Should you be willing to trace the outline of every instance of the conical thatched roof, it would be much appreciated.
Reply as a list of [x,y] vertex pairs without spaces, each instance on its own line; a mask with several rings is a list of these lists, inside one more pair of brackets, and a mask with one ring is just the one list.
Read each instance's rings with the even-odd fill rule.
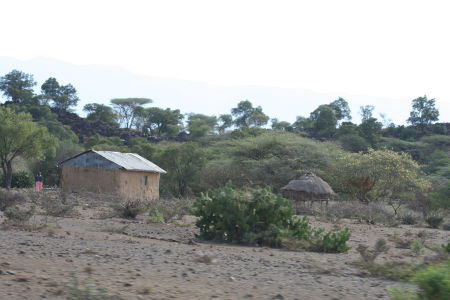
[[283,187],[282,190],[286,191],[303,192],[318,195],[335,195],[335,193],[329,185],[328,183],[327,183],[319,177],[312,173],[306,173],[305,175],[301,176],[299,180],[293,180],[289,182],[289,184]]

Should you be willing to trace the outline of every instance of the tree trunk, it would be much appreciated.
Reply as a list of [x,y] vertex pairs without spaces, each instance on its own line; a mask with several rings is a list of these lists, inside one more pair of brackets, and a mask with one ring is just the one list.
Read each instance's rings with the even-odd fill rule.
[[11,188],[12,176],[12,163],[11,161],[7,161],[6,164],[6,173],[4,169],[5,179],[5,185],[7,189],[9,189]]
[[7,174],[7,170],[6,165],[2,159],[1,163],[1,167],[3,172],[3,187],[7,187],[6,182]]

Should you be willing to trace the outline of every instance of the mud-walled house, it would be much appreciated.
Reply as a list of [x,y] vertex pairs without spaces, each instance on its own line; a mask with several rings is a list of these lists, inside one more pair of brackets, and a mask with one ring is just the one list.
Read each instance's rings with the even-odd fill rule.
[[153,163],[135,153],[123,153],[108,151],[100,151],[90,150],[72,157],[60,163],[61,173],[60,182],[62,190],[72,192],[92,192],[110,195],[116,195],[123,199],[132,199],[151,200],[159,198],[159,190],[160,174],[166,173],[165,171]]

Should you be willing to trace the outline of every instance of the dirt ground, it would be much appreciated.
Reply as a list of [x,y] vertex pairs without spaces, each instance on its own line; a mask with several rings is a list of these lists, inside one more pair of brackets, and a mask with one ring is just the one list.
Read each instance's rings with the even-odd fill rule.
[[[78,280],[80,290],[87,287],[94,293],[114,295],[119,299],[345,299],[353,300],[372,299],[390,299],[387,290],[393,287],[405,287],[405,284],[374,277],[354,263],[360,258],[356,248],[358,244],[373,245],[378,238],[392,240],[393,236],[408,237],[421,236],[428,245],[441,245],[450,238],[450,232],[446,231],[402,225],[392,228],[376,225],[358,224],[351,220],[346,220],[333,224],[311,219],[313,226],[329,229],[348,227],[352,234],[350,242],[351,250],[344,254],[328,254],[256,247],[248,247],[201,242],[195,239],[196,230],[192,217],[186,216],[175,224],[146,223],[143,217],[137,220],[127,220],[116,218],[105,218],[101,206],[80,203],[73,217],[47,217],[39,214],[30,221],[34,224],[48,224],[40,229],[30,231],[6,226],[0,231],[0,299],[67,299],[71,294],[73,299],[84,299],[79,290],[74,289]],[[399,248],[389,240],[390,250],[379,257],[378,262],[397,260],[421,260],[432,253],[427,249],[417,257],[412,250]],[[0,223],[5,219],[0,212]],[[97,299],[115,299],[111,297]]]

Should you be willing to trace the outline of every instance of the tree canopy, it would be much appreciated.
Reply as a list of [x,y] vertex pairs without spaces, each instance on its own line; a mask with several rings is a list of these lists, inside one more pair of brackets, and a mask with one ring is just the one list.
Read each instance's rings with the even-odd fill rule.
[[235,118],[234,122],[237,127],[261,127],[268,123],[269,117],[263,113],[261,106],[254,107],[250,101],[246,100],[238,103],[237,107],[234,108],[230,111]]
[[28,103],[32,102],[34,95],[33,87],[37,84],[36,83],[33,78],[33,75],[22,72],[17,70],[14,70],[2,77],[0,77],[0,89],[3,93],[6,98],[10,100],[14,103]]
[[28,159],[37,159],[42,158],[45,153],[56,146],[56,139],[49,134],[47,129],[38,125],[32,121],[31,115],[24,113],[15,113],[12,109],[0,107],[0,162],[5,180],[5,185],[7,188],[11,187],[11,183],[13,168],[12,163],[16,158],[21,157]]
[[407,122],[415,126],[422,127],[438,120],[439,118],[439,112],[435,105],[435,99],[427,99],[427,95],[422,97],[419,97],[413,100],[412,101],[412,111],[410,112],[410,116],[407,120]]

